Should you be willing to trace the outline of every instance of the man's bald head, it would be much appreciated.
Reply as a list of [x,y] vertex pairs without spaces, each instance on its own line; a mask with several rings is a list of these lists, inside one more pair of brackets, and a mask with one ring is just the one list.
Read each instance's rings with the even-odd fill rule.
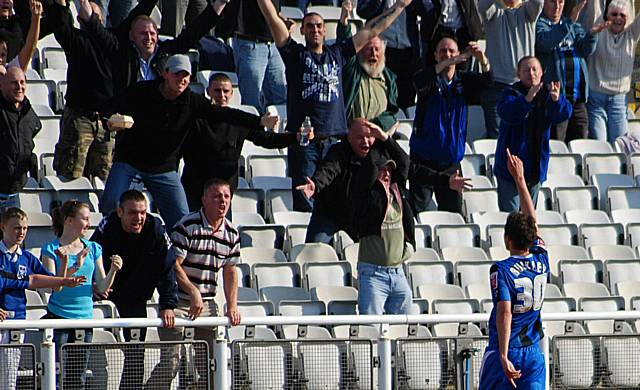
[[367,123],[366,119],[362,118],[358,118],[353,120],[349,129],[348,140],[352,149],[357,156],[362,158],[366,156],[373,145],[375,138],[372,134],[371,130]]
[[0,91],[3,97],[7,102],[19,105],[25,100],[26,80],[24,72],[19,67],[11,66],[7,68],[5,76],[0,78]]

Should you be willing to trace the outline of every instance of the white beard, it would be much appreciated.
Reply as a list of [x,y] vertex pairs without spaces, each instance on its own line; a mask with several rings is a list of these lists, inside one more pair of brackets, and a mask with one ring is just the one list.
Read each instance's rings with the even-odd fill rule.
[[358,59],[361,66],[369,76],[375,78],[381,76],[385,68],[385,58],[381,57],[379,61],[374,65],[370,64],[370,63],[363,59]]

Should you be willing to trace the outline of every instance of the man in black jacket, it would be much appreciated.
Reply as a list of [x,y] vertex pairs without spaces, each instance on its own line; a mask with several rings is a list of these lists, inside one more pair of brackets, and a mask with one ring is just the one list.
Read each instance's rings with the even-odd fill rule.
[[381,130],[379,126],[362,118],[358,118],[353,121],[349,129],[348,142],[341,142],[331,147],[326,157],[315,172],[312,178],[306,178],[306,184],[297,187],[296,190],[302,191],[307,198],[314,197],[314,206],[307,230],[306,242],[319,242],[330,243],[335,233],[342,229],[355,238],[350,219],[350,208],[348,204],[350,185],[353,177],[360,168],[360,164],[373,148],[390,150],[392,155],[404,153],[401,147],[388,134]]
[[[167,255],[170,241],[159,218],[147,213],[148,206],[147,201],[143,194],[136,190],[129,190],[122,194],[117,210],[102,221],[90,240],[101,244],[105,261],[108,268],[111,256],[116,255],[122,257],[124,265],[115,278],[109,298],[116,306],[121,318],[146,318],[146,302],[153,296],[154,290],[158,288],[160,315],[166,327],[173,328],[175,316],[173,310],[177,305],[177,286],[173,258]],[[125,351],[125,362],[120,389],[142,389],[143,374],[144,349],[134,350],[128,347]],[[124,328],[125,341],[131,341],[131,329]],[[146,328],[140,328],[140,341],[144,341],[146,334]]]
[[131,23],[123,23],[118,29],[111,31],[106,29],[92,18],[87,24],[87,30],[101,43],[112,58],[114,81],[115,95],[122,93],[128,87],[139,81],[153,80],[161,76],[166,61],[171,55],[187,53],[191,48],[195,48],[199,40],[211,30],[218,22],[220,14],[228,2],[224,0],[216,0],[207,6],[194,22],[191,28],[185,30],[174,39],[159,41],[158,28],[155,21],[148,16],[152,11],[158,0],[141,0],[131,13],[137,15],[132,19],[125,19]]
[[141,82],[129,88],[123,96],[116,98],[105,107],[105,114],[119,113],[130,115],[134,121],[133,127],[125,130],[113,127],[112,123],[107,124],[115,130],[120,130],[116,137],[114,163],[106,183],[101,205],[104,214],[115,210],[120,195],[129,189],[134,178],[139,177],[151,193],[169,231],[180,218],[189,213],[187,201],[177,170],[180,152],[188,133],[194,127],[196,119],[204,119],[210,123],[226,122],[234,125],[257,128],[260,124],[260,117],[237,110],[213,105],[203,96],[192,92],[188,89],[191,72],[191,67],[188,57],[184,55],[174,55],[167,61],[161,79]]
[[412,292],[403,270],[402,263],[409,258],[414,251],[415,246],[413,213],[403,193],[409,170],[409,156],[401,150],[375,148],[363,161],[360,168],[353,178],[351,192],[352,222],[359,240],[358,267],[359,292],[358,297],[359,313],[364,314],[408,314],[412,300]]
[[9,206],[2,203],[12,194],[19,192],[25,184],[27,179],[27,174],[35,163],[35,157],[32,152],[34,147],[33,139],[41,129],[42,125],[25,95],[26,85],[25,75],[21,69],[12,66],[7,68],[5,76],[0,76],[0,206]]
[[[185,164],[181,180],[185,190],[189,207],[192,211],[197,210],[202,206],[201,197],[203,186],[209,179],[218,178],[230,182],[232,193],[237,188],[238,180],[238,162],[244,142],[248,140],[259,146],[271,149],[285,148],[299,141],[299,133],[276,133],[270,130],[265,131],[264,127],[272,129],[278,125],[278,117],[268,113],[259,118],[260,122],[258,127],[251,127],[237,126],[222,122],[214,123],[204,120],[198,120],[184,144],[182,156]],[[210,78],[208,89],[208,93],[212,100],[212,104],[222,107],[228,107],[234,93],[231,81],[225,73],[213,73]],[[308,137],[313,138],[312,132]],[[230,107],[229,110],[238,111]]]

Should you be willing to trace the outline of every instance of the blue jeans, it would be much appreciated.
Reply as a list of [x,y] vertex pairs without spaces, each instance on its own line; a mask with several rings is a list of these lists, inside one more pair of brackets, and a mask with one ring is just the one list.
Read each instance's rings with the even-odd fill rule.
[[307,229],[305,242],[310,243],[318,242],[322,243],[331,244],[335,235],[341,228],[338,223],[337,223],[330,218],[320,212],[317,207],[314,207]]
[[233,41],[233,48],[241,96],[243,105],[250,105],[255,107],[261,112],[265,112],[268,105],[286,104],[286,85],[284,64],[274,43],[263,43],[242,39],[236,37]]
[[164,221],[168,231],[185,215],[189,212],[185,193],[181,183],[179,175],[176,171],[172,171],[163,173],[147,173],[139,170],[128,164],[120,162],[115,162],[112,167],[106,183],[101,205],[103,214],[107,215],[116,209],[120,197],[125,191],[129,190],[135,177],[139,176],[146,187],[150,192],[157,206]]
[[589,137],[595,139],[612,143],[619,137],[627,133],[627,111],[626,94],[611,95],[591,90],[589,92],[589,100],[587,104],[589,121]]
[[408,314],[412,303],[412,291],[404,272],[402,266],[394,267],[385,267],[359,261],[357,267],[358,271],[359,289],[358,300],[359,314]]
[[301,191],[295,189],[297,186],[305,184],[307,177],[311,178],[315,172],[316,168],[327,153],[331,146],[338,141],[334,138],[322,140],[313,139],[308,146],[302,147],[297,144],[292,145],[288,147],[288,160],[289,174],[292,179],[292,194],[294,211],[311,212],[313,204],[312,199],[307,199]]
[[[498,203],[500,211],[507,212],[514,212],[520,210],[520,202],[518,192],[515,183],[511,180],[506,180],[496,176],[497,183]],[[536,206],[538,194],[540,188],[540,184],[539,182],[532,186],[528,186],[529,193],[533,201],[534,206]]]

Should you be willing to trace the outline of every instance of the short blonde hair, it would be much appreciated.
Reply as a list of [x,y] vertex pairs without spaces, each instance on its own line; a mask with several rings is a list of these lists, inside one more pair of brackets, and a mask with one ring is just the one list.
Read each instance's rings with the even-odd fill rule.
[[631,11],[631,7],[629,1],[627,0],[612,0],[610,4],[608,5],[607,10],[607,18],[612,9],[617,8],[623,10],[627,16],[627,20],[629,20],[632,15],[630,15]]

